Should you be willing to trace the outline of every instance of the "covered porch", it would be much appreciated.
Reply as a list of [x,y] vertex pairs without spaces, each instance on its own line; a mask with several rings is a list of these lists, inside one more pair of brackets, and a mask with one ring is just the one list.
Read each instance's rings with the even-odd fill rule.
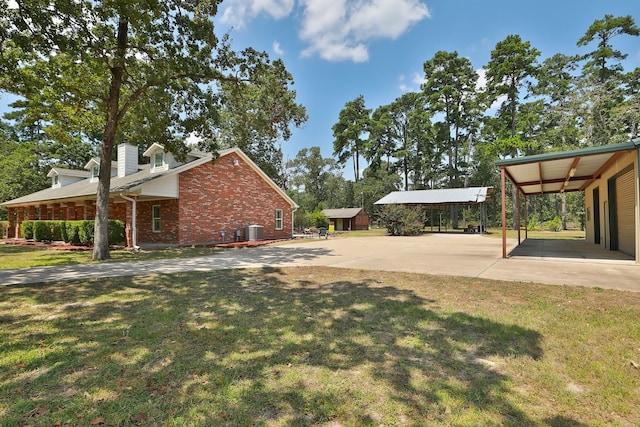
[[[640,184],[637,167],[640,163],[640,138],[626,143],[599,146],[561,152],[555,152],[497,161],[501,174],[502,214],[502,257],[507,259],[507,220],[506,181],[510,181],[514,188],[514,223],[518,224],[517,231],[517,247],[508,255],[515,256],[530,256],[584,259],[633,260],[640,263],[640,213],[638,207],[640,196]],[[527,200],[530,195],[559,194],[568,192],[585,192],[586,241],[529,241],[528,236]]]

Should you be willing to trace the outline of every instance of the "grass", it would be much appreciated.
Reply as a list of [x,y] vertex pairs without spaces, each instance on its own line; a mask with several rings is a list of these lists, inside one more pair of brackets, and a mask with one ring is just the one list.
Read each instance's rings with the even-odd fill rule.
[[[0,269],[9,269],[55,265],[59,266],[76,264],[93,263],[91,250],[81,251],[70,251],[50,249],[44,246],[10,245],[2,244],[0,248]],[[161,259],[170,259],[211,255],[223,249],[200,247],[183,247],[177,248],[133,251],[125,250],[110,250],[111,259],[107,262],[143,261]]]
[[547,426],[640,425],[640,346],[640,294],[604,290],[398,273],[307,267],[303,268],[238,270],[78,281],[0,288],[0,426],[42,425],[261,426],[339,426],[391,425],[474,426],[478,425]]

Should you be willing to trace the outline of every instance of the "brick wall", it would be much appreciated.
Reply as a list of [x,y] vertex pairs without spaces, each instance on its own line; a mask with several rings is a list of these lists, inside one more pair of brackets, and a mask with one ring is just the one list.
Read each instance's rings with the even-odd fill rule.
[[[263,226],[265,239],[291,238],[292,222],[292,209],[289,203],[239,156],[235,153],[231,153],[213,162],[208,162],[180,174],[179,179],[180,198],[178,211],[180,220],[178,227],[179,243],[187,244],[221,242],[223,238],[221,232],[225,232],[225,241],[233,240],[235,230],[242,230],[244,240],[244,226],[256,224]],[[282,230],[276,230],[276,209],[283,210],[283,223]]]
[[[178,208],[179,205],[177,200],[160,200],[156,201],[138,201],[136,206],[137,228],[137,243],[153,243],[174,244],[178,243],[178,221],[179,223]],[[153,206],[160,205],[160,232],[153,232]]]

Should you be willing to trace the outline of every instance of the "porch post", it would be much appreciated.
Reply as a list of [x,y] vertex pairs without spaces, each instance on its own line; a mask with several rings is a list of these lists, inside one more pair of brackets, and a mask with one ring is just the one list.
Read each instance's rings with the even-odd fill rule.
[[506,193],[505,172],[505,168],[501,166],[501,185],[502,207],[502,213],[501,217],[502,223],[502,257],[507,259],[506,248]]
[[521,243],[521,220],[520,199],[520,193],[519,189],[516,188],[515,195],[516,193],[516,207],[517,213],[513,214],[516,215],[518,224],[517,230],[518,240],[518,245],[522,244]]
[[48,205],[46,204],[40,204],[39,207],[39,212],[38,219],[41,220],[47,220]]
[[25,216],[25,208],[21,206],[17,208],[16,207],[17,216],[16,214],[15,231],[15,237],[18,238],[22,237],[21,232],[21,224],[24,220]]
[[7,233],[7,238],[17,238],[16,231],[16,224],[17,212],[18,208],[8,208],[7,210],[8,214],[9,228],[8,226]]
[[528,199],[526,194],[524,194],[524,216],[525,220],[524,225],[525,223],[525,240],[528,239],[528,218],[527,199]]
[[66,213],[66,219],[69,220],[76,220],[76,206],[75,202],[68,202],[66,205],[67,208]]

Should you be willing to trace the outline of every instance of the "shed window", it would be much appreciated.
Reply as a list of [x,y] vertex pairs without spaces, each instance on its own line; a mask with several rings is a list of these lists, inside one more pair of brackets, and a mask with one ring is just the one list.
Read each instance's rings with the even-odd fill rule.
[[153,232],[160,232],[161,230],[161,206],[159,205],[154,205],[152,208],[152,222]]
[[283,210],[281,209],[276,209],[275,212],[275,226],[276,230],[282,230],[283,228]]

